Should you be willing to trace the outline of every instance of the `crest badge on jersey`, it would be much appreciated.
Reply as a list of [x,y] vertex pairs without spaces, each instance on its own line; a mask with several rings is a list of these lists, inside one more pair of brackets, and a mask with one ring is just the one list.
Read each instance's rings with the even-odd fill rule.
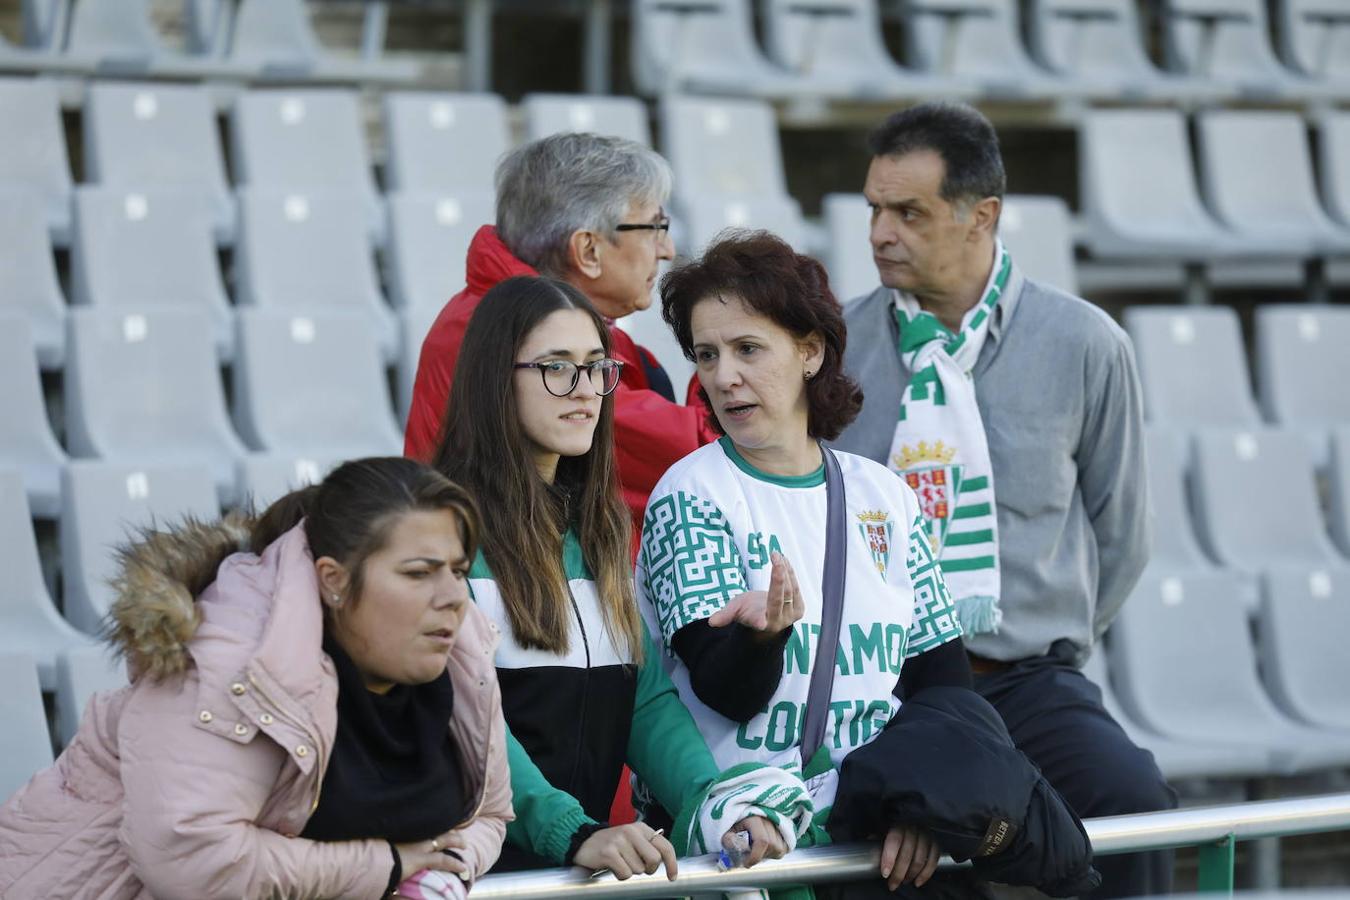
[[888,570],[893,524],[887,513],[879,510],[868,510],[857,514],[860,532],[867,542],[874,564],[881,575],[885,579]]
[[917,495],[925,521],[931,550],[935,556],[941,553],[959,499],[962,465],[953,462],[958,449],[939,440],[932,444],[922,440],[916,446],[902,445],[899,453],[892,456],[891,467],[901,475]]

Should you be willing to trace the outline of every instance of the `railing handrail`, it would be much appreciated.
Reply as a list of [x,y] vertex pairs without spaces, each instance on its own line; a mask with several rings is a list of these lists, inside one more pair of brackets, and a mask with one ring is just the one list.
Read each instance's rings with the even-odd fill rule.
[[[750,870],[718,871],[713,856],[682,859],[679,864],[678,878],[671,882],[662,875],[640,875],[621,883],[609,875],[593,880],[577,869],[559,869],[487,876],[474,886],[472,900],[549,900],[560,897],[600,899],[674,897],[697,893],[715,893],[794,884],[836,882],[864,878],[877,871],[880,848],[875,844],[844,844],[798,850],[785,859],[765,861]],[[1263,801],[1092,819],[1083,822],[1098,855],[1208,844],[1230,838],[1245,840],[1350,829],[1350,792],[1309,797]],[[943,857],[943,868],[957,865]]]

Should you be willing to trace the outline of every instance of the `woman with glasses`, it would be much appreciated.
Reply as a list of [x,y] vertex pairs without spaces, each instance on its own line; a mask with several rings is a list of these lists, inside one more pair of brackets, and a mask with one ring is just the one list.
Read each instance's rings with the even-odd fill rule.
[[[644,779],[662,805],[675,814],[705,808],[720,781],[718,769],[662,666],[636,608],[632,579],[629,520],[616,477],[613,443],[613,397],[623,364],[611,358],[611,333],[584,295],[564,281],[517,276],[487,292],[470,321],[459,357],[434,466],[472,492],[484,513],[481,549],[469,575],[473,599],[506,636],[495,653],[505,713],[515,812],[499,870],[570,864],[610,869],[621,879],[662,866],[674,878],[677,845],[642,822],[607,828],[605,821],[625,762]],[[685,816],[703,822],[705,850],[735,829],[751,833],[751,863],[787,852],[799,831],[786,814],[781,829],[756,813],[774,813],[733,800],[714,835],[702,814]],[[806,788],[793,776],[764,768],[766,784],[782,785],[804,800]]]

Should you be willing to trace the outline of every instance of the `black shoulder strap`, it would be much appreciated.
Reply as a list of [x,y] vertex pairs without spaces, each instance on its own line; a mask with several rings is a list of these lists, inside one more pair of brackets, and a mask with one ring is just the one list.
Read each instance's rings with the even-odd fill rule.
[[827,722],[844,599],[847,551],[846,510],[844,486],[838,461],[831,450],[821,445],[824,462],[827,499],[826,546],[822,582],[822,614],[819,640],[813,662],[804,717],[800,749],[803,769],[823,742]]

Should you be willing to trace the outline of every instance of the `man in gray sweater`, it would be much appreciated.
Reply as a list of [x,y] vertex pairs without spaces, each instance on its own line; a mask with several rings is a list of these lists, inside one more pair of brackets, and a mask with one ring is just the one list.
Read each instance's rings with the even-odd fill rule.
[[[984,116],[965,105],[923,104],[892,115],[870,135],[871,161],[864,190],[872,210],[871,244],[882,287],[847,304],[847,368],[866,393],[862,412],[835,445],[886,464],[916,490],[923,504],[930,536],[960,611],[977,690],[1000,711],[1015,741],[1083,818],[1172,808],[1176,800],[1148,752],[1135,746],[1101,705],[1099,691],[1078,671],[1132,589],[1146,561],[1150,539],[1140,392],[1131,345],[1123,332],[1100,308],[1022,275],[996,235],[1006,181],[996,133]],[[1171,882],[1170,853],[1102,857],[1102,897],[1167,893]]]

